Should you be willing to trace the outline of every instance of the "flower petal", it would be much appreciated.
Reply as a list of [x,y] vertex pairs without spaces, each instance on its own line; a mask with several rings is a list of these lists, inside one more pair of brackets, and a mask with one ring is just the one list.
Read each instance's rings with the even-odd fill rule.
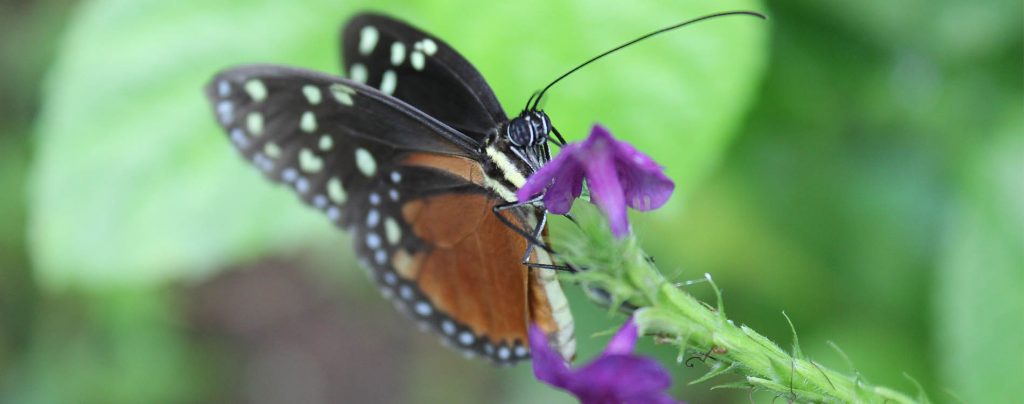
[[[579,170],[574,154],[579,153],[580,148],[580,144],[571,144],[565,146],[557,156],[542,167],[528,178],[526,183],[516,191],[517,199],[521,201],[527,200],[549,188],[566,171],[570,172]],[[557,198],[564,198],[566,195],[558,195]],[[560,189],[559,192],[565,192],[565,189]],[[545,198],[549,193],[545,192]]]
[[594,124],[588,137],[585,141],[585,143],[589,143],[604,142],[606,141],[610,142],[615,140],[611,134],[609,130],[602,125],[598,124]]
[[[543,198],[544,204],[548,211],[555,214],[565,214],[569,212],[575,199],[581,195],[584,176],[584,171],[578,165],[572,164],[573,168],[566,168],[557,176]],[[566,163],[565,167],[571,166]]]
[[656,360],[628,355],[606,355],[570,374],[566,388],[586,403],[640,401],[649,397],[656,397],[671,385],[671,379],[667,371]]
[[560,354],[553,349],[549,344],[546,334],[538,326],[531,324],[528,331],[534,374],[537,379],[557,387],[566,388],[567,377],[570,372],[568,365]]
[[638,330],[632,316],[627,321],[614,336],[604,350],[604,355],[617,354],[627,355],[633,353],[638,337]]
[[638,151],[630,145],[624,142],[615,141],[615,158],[621,181],[623,185],[626,202],[632,208],[642,211],[647,211],[659,208],[668,200],[674,189],[674,183],[664,175],[663,169],[648,156]]
[[592,200],[605,214],[609,219],[609,224],[613,234],[617,237],[621,237],[629,233],[629,226],[622,186],[611,157],[606,154],[596,152],[591,155],[591,159],[584,163],[585,174],[590,191]]

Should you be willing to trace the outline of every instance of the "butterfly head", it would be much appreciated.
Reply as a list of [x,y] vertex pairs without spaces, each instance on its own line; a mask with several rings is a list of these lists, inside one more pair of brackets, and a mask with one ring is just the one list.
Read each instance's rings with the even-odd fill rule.
[[552,128],[549,118],[541,111],[527,110],[490,133],[484,144],[484,159],[485,167],[492,182],[501,184],[503,188],[497,191],[510,201],[515,201],[514,190],[525,184],[525,179],[541,168],[550,158],[550,152],[547,144]]
[[537,170],[551,158],[547,144],[552,128],[549,117],[543,112],[538,110],[527,110],[509,121],[498,133],[494,140],[494,145],[509,152],[517,158],[513,159],[518,161],[526,176]]
[[510,144],[514,147],[523,148],[529,148],[538,146],[547,142],[551,131],[551,123],[549,118],[544,112],[537,110],[530,110],[522,112],[518,117],[511,120],[505,128],[505,135]]

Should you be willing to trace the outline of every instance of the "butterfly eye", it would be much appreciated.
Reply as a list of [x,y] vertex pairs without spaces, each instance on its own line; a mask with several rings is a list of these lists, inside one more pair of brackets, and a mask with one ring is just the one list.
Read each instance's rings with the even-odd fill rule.
[[514,119],[509,123],[507,131],[507,136],[512,145],[518,147],[525,147],[532,144],[535,138],[535,128],[528,116],[524,118],[518,118]]
[[551,126],[549,118],[544,113],[537,112],[535,118],[528,121],[531,123],[533,132],[536,133],[535,144],[545,143],[547,141]]

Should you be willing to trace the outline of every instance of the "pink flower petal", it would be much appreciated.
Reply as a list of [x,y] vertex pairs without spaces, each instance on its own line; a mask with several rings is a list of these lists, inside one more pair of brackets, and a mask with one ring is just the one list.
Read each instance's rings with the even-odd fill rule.
[[586,177],[591,193],[592,200],[605,214],[608,218],[612,233],[617,237],[621,237],[629,233],[629,226],[624,196],[618,174],[608,155],[595,155],[593,159],[585,165]]
[[551,212],[555,214],[565,214],[569,212],[574,201],[581,195],[584,176],[584,172],[581,167],[574,170],[564,170],[559,176],[555,177],[552,184],[544,196],[544,206]]
[[600,358],[579,369],[571,375],[567,388],[585,403],[648,402],[647,398],[660,396],[664,390],[671,386],[671,378],[667,371],[655,360],[631,355],[607,355]]
[[674,189],[674,183],[664,175],[663,169],[648,156],[638,151],[626,142],[616,141],[616,165],[620,171],[620,177],[624,186],[624,193],[628,205],[634,209],[642,211],[647,211],[659,208],[667,201]]
[[621,354],[625,355],[633,353],[638,337],[638,329],[634,321],[631,317],[617,332],[606,347],[604,351],[605,355],[616,354]]
[[637,327],[631,318],[623,326],[609,344],[602,355],[588,364],[578,369],[570,369],[564,360],[550,347],[544,334],[537,326],[531,325],[529,332],[531,348],[533,352],[534,372],[538,379],[555,387],[569,391],[583,403],[677,403],[673,398],[664,392],[671,384],[671,378],[667,370],[655,360],[634,355],[633,350],[637,337]]
[[528,336],[530,344],[532,362],[534,373],[537,379],[558,387],[565,387],[566,382],[565,380],[570,371],[568,365],[560,354],[550,346],[546,334],[538,326],[531,324],[528,330]]
[[600,125],[594,125],[588,138],[581,143],[566,145],[557,156],[529,178],[524,186],[516,192],[520,201],[527,200],[543,192],[544,205],[551,213],[565,214],[570,211],[573,201],[581,195],[584,179],[591,190],[592,201],[607,215],[613,234],[618,238],[630,233],[626,206],[643,211],[655,209],[665,204],[674,190],[674,183],[665,176],[660,166],[647,156],[626,143],[616,140],[607,129]]
[[[564,147],[561,153],[532,175],[522,187],[515,193],[519,201],[528,200],[544,191],[545,203],[550,199],[557,200],[569,199],[568,203],[571,207],[571,200],[579,196],[581,192],[582,184],[578,185],[581,189],[573,190],[564,185],[573,181],[560,178],[567,175],[572,176],[580,170],[574,156],[580,148],[580,144],[571,144]],[[552,212],[558,214],[568,213],[568,208],[561,212]],[[549,190],[557,186],[559,186],[557,190]]]

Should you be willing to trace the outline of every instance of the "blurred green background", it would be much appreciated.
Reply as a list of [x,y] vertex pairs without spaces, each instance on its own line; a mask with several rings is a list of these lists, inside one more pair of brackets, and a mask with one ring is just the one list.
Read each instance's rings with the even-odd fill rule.
[[[338,72],[337,28],[353,12],[370,7],[397,15],[448,40],[481,70],[510,114],[536,89],[574,64],[644,32],[701,14],[730,9],[754,9],[771,15],[768,23],[740,16],[703,23],[628,49],[569,78],[551,92],[545,109],[568,137],[578,139],[598,120],[664,164],[680,189],[665,210],[634,216],[637,230],[662,269],[683,281],[711,273],[724,290],[729,316],[788,346],[790,333],[780,311],[794,319],[804,351],[818,362],[912,394],[911,375],[937,402],[1014,402],[1024,397],[1024,16],[1021,1],[703,1],[434,2],[425,0],[270,2],[7,0],[0,2],[0,364],[0,403],[260,402],[571,402],[569,398],[534,381],[527,366],[498,370],[446,350],[394,311],[353,263],[347,239],[283,188],[273,187],[239,159],[217,128],[199,89],[216,70],[242,62],[271,62]],[[773,402],[769,393],[709,389],[711,384],[685,386],[702,371],[671,364],[676,354],[662,347],[643,347],[677,370],[674,395],[695,402]],[[569,285],[584,360],[598,352],[605,339],[589,337],[622,321],[589,304]],[[853,369],[827,342],[838,344],[853,361]],[[707,299],[706,285],[688,289]]]

